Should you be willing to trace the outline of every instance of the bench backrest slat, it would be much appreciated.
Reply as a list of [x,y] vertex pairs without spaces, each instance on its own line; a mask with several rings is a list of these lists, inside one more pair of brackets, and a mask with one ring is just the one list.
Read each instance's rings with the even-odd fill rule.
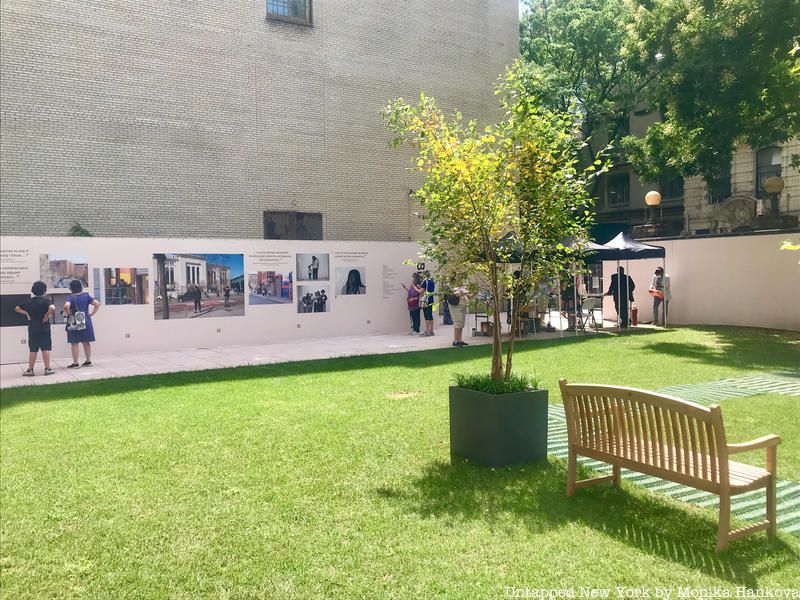
[[614,457],[622,458],[648,467],[676,473],[690,479],[719,484],[722,478],[727,478],[727,453],[719,450],[726,448],[724,429],[718,407],[709,408],[675,398],[638,389],[601,385],[569,384],[562,380],[561,389],[568,425],[569,443]]

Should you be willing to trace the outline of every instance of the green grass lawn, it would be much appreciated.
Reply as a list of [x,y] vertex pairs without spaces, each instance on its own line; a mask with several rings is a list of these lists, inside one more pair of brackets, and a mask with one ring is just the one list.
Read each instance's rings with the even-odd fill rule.
[[[762,533],[733,543],[726,553],[715,554],[716,512],[681,503],[625,483],[621,491],[602,485],[581,489],[572,500],[564,497],[565,465],[555,458],[533,467],[494,470],[449,464],[447,389],[455,371],[488,369],[488,347],[456,349],[14,389],[2,392],[0,438],[0,584],[4,598],[504,598],[507,586],[536,588],[595,587],[634,587],[800,587],[800,539],[784,533],[771,545]],[[515,366],[540,377],[551,391],[551,402],[559,402],[557,379],[657,388],[669,385],[709,381],[756,372],[797,369],[800,364],[800,334],[736,328],[695,328],[615,337],[602,336],[520,344]],[[770,395],[722,401],[730,441],[743,441],[771,432],[784,436],[778,459],[782,478],[800,480],[799,398]]]

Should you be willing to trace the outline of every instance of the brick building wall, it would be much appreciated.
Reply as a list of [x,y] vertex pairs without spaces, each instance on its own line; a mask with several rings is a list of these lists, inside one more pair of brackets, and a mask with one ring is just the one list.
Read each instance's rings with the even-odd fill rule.
[[265,0],[3,0],[0,12],[0,204],[0,228],[5,235],[64,235],[75,221],[96,236],[261,238],[264,210],[322,213],[326,239],[403,240],[416,238],[418,227],[407,192],[417,182],[407,171],[409,152],[389,149],[379,112],[388,99],[400,96],[413,100],[421,90],[480,122],[498,116],[491,84],[518,53],[518,0],[314,0],[312,27],[267,20]]

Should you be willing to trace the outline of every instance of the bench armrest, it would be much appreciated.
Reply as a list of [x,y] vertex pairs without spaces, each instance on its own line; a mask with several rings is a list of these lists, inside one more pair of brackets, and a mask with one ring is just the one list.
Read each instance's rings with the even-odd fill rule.
[[774,447],[781,443],[781,438],[776,435],[767,435],[748,442],[737,444],[728,444],[728,453],[731,454],[739,453],[763,448]]

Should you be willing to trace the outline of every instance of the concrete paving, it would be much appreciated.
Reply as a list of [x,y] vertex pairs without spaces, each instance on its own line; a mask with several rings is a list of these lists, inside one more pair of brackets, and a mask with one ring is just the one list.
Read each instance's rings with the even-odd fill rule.
[[[0,365],[0,389],[22,386],[42,385],[132,376],[292,362],[307,360],[397,353],[450,347],[454,353],[461,349],[452,347],[452,326],[439,325],[433,337],[412,336],[407,334],[351,336],[318,339],[294,340],[261,345],[242,345],[213,348],[195,348],[164,352],[136,353],[116,356],[92,355],[93,366],[67,369],[70,359],[53,360],[54,375],[44,377],[41,356],[35,365],[35,377],[23,377],[27,361]],[[555,331],[526,336],[527,340],[542,340],[574,335],[576,333]],[[468,335],[471,328],[464,331],[464,340],[471,345],[490,344],[492,338]],[[613,331],[611,322],[601,332]],[[26,361],[28,355],[23,352],[19,358]]]

